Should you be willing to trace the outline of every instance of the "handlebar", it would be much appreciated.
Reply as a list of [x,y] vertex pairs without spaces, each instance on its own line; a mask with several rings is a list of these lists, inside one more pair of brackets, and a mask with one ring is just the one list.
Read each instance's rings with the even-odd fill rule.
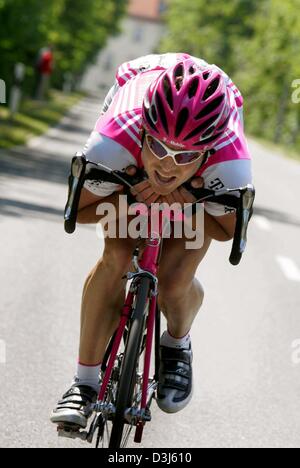
[[[68,200],[65,209],[64,219],[65,221],[65,231],[70,234],[74,232],[76,228],[77,215],[81,191],[86,180],[97,180],[101,182],[107,182],[124,185],[127,189],[128,203],[131,204],[135,202],[135,197],[131,194],[130,189],[135,185],[145,179],[146,175],[143,169],[137,169],[136,175],[132,176],[120,171],[115,171],[101,164],[89,162],[82,153],[77,153],[72,160],[71,169],[71,173],[69,177],[69,187]],[[253,207],[255,196],[255,190],[254,186],[249,184],[245,187],[229,189],[223,189],[216,191],[202,188],[198,189],[193,188],[189,182],[183,184],[197,199],[192,208],[195,212],[197,203],[201,203],[208,201],[224,205],[236,209],[237,219],[232,248],[229,260],[232,265],[238,265],[246,248],[247,240],[247,228],[253,212]],[[236,197],[239,192],[240,196]]]

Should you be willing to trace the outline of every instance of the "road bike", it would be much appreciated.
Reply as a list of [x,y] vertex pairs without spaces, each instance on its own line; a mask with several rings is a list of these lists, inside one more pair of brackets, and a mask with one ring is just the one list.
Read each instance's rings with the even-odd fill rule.
[[[107,347],[101,370],[101,386],[97,401],[92,405],[93,415],[88,430],[82,430],[70,425],[58,425],[58,432],[60,436],[84,440],[92,443],[96,438],[96,447],[104,447],[113,449],[126,447],[129,441],[130,435],[134,430],[134,443],[141,443],[145,425],[151,421],[151,405],[157,393],[160,361],[161,313],[158,306],[158,267],[163,246],[164,228],[170,219],[170,211],[166,212],[162,208],[158,229],[154,232],[149,218],[146,245],[140,259],[140,246],[138,241],[132,257],[133,271],[128,272],[125,277],[128,281],[128,293],[120,318],[119,326]],[[130,192],[131,188],[145,177],[144,171],[139,169],[134,177],[119,171],[114,171],[103,165],[89,162],[83,154],[78,154],[72,159],[71,173],[69,179],[69,193],[65,213],[65,231],[70,234],[75,231],[80,193],[86,179],[121,184],[126,188],[129,205],[135,201]],[[230,259],[231,264],[238,265],[246,248],[248,224],[252,214],[255,195],[255,188],[251,185],[242,188],[224,189],[216,191],[206,189],[193,189],[189,183],[185,183],[186,188],[198,199],[193,205],[194,213],[198,204],[207,201],[221,204],[236,210],[237,221]],[[154,365],[151,369],[152,355],[154,353]]]

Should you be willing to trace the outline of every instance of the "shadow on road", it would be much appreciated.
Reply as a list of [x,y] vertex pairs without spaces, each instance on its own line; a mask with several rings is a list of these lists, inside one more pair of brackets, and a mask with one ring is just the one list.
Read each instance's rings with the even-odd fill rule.
[[[55,222],[61,224],[62,230],[63,232],[64,218],[63,213],[63,209],[58,209],[51,207],[43,205],[15,200],[10,199],[0,198],[0,222],[6,218],[4,217],[11,217],[16,219],[21,218],[28,218],[50,222]],[[95,231],[95,225],[80,225],[80,229]],[[76,227],[79,228],[79,225]]]
[[45,181],[59,183],[66,185],[69,171],[71,158],[68,160],[62,155],[58,154],[54,155],[44,150],[38,149],[25,148],[8,151],[1,150],[0,157],[0,175],[6,177],[23,177]]
[[272,221],[281,222],[279,223],[288,224],[296,227],[300,227],[300,218],[297,218],[285,212],[274,210],[268,208],[260,207],[255,206],[254,211],[254,215],[256,215],[263,216]]
[[[28,148],[19,148],[9,151],[1,150],[0,157],[0,175],[3,180],[8,179],[13,179],[18,180],[20,177],[20,194],[22,191],[22,179],[27,178],[32,180],[36,180],[57,183],[65,185],[67,194],[67,178],[70,168],[70,162],[63,155],[57,154],[53,155],[45,150]],[[27,217],[52,221],[63,222],[63,208],[59,209],[49,206],[42,205],[38,203],[24,201],[22,199],[11,199],[5,196],[5,190],[2,190],[0,201],[0,216],[18,218]]]
[[15,200],[0,198],[0,216],[8,216],[16,218],[27,217],[50,220],[54,220],[63,223],[63,210],[53,208],[42,205]]
[[65,132],[69,132],[72,136],[72,134],[79,135],[83,135],[86,137],[88,136],[89,132],[88,130],[77,125],[71,124],[60,124],[59,129]]

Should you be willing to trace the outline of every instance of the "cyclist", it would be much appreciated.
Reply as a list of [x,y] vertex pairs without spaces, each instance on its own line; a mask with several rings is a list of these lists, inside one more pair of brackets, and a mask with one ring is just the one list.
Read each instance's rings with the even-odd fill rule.
[[[120,66],[115,83],[105,100],[102,113],[84,149],[87,159],[132,174],[139,168],[144,168],[148,178],[135,186],[133,192],[138,201],[143,201],[149,205],[158,201],[188,203],[196,200],[182,185],[190,179],[193,186],[215,189],[238,187],[252,182],[251,160],[243,129],[243,98],[231,79],[219,68],[187,54],[176,53],[146,56]],[[185,246],[186,239],[171,238],[165,240],[159,271],[159,305],[167,320],[167,329],[161,337],[161,365],[157,400],[159,408],[168,413],[174,413],[186,407],[192,396],[193,380],[190,330],[203,301],[204,291],[195,274],[213,239],[224,242],[233,238],[236,221],[235,212],[220,205],[207,202],[204,206],[205,235],[202,248],[187,250]],[[120,279],[130,268],[131,257],[136,241],[132,239],[106,238],[102,257],[88,276],[83,291],[79,360],[76,374],[71,387],[64,395],[51,415],[52,423],[73,423],[85,429],[90,412],[91,402],[96,400],[99,389],[99,376],[102,359],[109,340],[118,325],[125,296],[125,280]],[[95,212],[102,200],[118,205],[121,187],[114,184],[87,180],[81,195],[78,217],[78,223],[97,223],[101,217]]]

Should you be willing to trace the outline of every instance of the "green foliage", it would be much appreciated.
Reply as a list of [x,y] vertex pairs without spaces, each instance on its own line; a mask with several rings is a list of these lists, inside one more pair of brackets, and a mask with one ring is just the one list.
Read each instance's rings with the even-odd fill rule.
[[61,85],[64,72],[68,71],[79,77],[85,66],[105,44],[107,37],[117,32],[118,22],[124,11],[127,0],[0,0],[0,78],[5,80],[9,88],[12,84],[14,65],[18,62],[25,63],[27,75],[26,84],[27,91],[31,89],[34,82],[35,66],[39,50],[49,44],[54,45],[55,57],[55,66],[54,81],[57,86]]
[[19,112],[15,115],[13,121],[9,111],[5,106],[0,107],[0,118],[1,122],[0,131],[0,149],[6,149],[25,144],[30,138],[43,134],[48,130],[49,126],[53,126],[58,123],[68,110],[83,97],[83,93],[72,93],[68,95],[56,90],[51,90],[48,102],[39,102],[28,99],[23,100]]
[[300,147],[300,104],[293,103],[291,97],[294,90],[292,86],[293,81],[300,78],[300,0],[226,0],[216,0],[209,2],[202,0],[169,0],[169,6],[166,18],[168,33],[161,45],[161,51],[184,51],[203,58],[211,63],[215,63],[224,69],[230,75],[240,88],[245,98],[246,122],[248,131],[271,140]]

